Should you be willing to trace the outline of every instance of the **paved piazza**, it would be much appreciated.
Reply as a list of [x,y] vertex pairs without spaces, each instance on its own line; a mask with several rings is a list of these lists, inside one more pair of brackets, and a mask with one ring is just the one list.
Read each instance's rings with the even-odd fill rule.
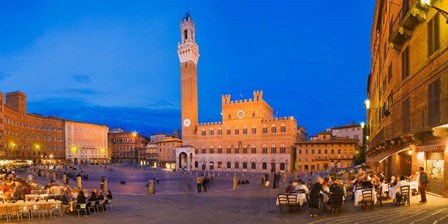
[[[22,220],[20,223],[111,223],[135,223],[139,222],[150,223],[386,223],[448,223],[448,199],[428,195],[428,204],[419,204],[419,195],[412,197],[410,207],[397,207],[388,201],[381,207],[377,203],[372,211],[355,207],[350,200],[346,201],[340,215],[334,214],[324,214],[316,218],[310,218],[308,209],[302,210],[300,214],[280,214],[278,208],[275,204],[275,196],[283,191],[285,187],[282,180],[280,189],[264,188],[260,185],[261,174],[238,174],[238,179],[248,179],[250,184],[242,185],[236,190],[232,189],[232,174],[220,173],[209,186],[208,192],[197,193],[195,183],[196,173],[179,173],[145,170],[127,167],[112,166],[107,168],[94,166],[82,168],[85,173],[89,174],[90,181],[84,181],[83,185],[90,190],[94,187],[99,188],[99,183],[101,176],[106,175],[109,181],[109,188],[114,194],[113,211],[97,213],[79,218],[75,215],[65,215],[61,218],[32,219],[32,222]],[[157,176],[160,180],[160,184],[154,184],[157,190],[155,195],[147,195],[146,180]],[[48,180],[43,177],[35,177],[38,182],[44,183]],[[119,180],[125,180],[127,185],[121,185]],[[70,185],[74,184],[74,180],[70,180]],[[17,221],[13,219],[13,223]]]

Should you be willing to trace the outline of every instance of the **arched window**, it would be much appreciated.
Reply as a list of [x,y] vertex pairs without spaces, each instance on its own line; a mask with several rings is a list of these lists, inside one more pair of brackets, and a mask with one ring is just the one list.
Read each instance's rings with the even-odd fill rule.
[[207,130],[203,129],[201,131],[201,136],[206,136],[206,131]]
[[257,163],[253,162],[251,164],[251,169],[256,169],[256,164]]
[[214,147],[212,146],[209,147],[209,152],[210,154],[214,154]]
[[247,147],[245,144],[243,147],[243,154],[247,154]]
[[197,167],[198,169],[198,161],[194,161],[196,162],[194,164],[196,165],[194,165],[196,169]]
[[267,154],[267,147],[268,146],[264,145],[262,147],[262,154]]
[[238,169],[239,169],[239,162],[235,162],[235,167],[233,168]]
[[286,128],[285,124],[281,124],[280,131],[281,133],[285,133],[286,132]]
[[184,31],[184,40],[187,40],[188,38],[188,31],[186,28]]
[[201,152],[203,154],[207,153],[206,152],[206,148],[204,147],[202,147]]
[[222,135],[222,131],[221,127],[219,127],[217,133],[218,136],[221,136]]
[[280,147],[280,154],[285,154],[286,152],[286,148],[284,144],[283,143]]
[[276,127],[277,126],[273,125],[271,127],[271,133],[276,133]]
[[231,162],[229,160],[227,163],[227,168],[230,169],[231,167]]
[[234,133],[235,135],[239,135],[239,128],[237,127],[235,127]]
[[243,126],[243,135],[247,135],[248,133],[247,127],[245,126]]
[[251,130],[251,134],[256,134],[256,127],[254,126],[252,126]]
[[284,171],[285,169],[285,163],[281,162],[283,163],[280,163],[280,170]]
[[273,145],[271,147],[271,154],[276,154],[276,147],[277,146]]
[[195,148],[195,154],[198,154],[198,150],[199,149]]
[[256,146],[254,145],[252,145],[251,150],[251,154],[256,154]]
[[267,134],[268,130],[267,132],[267,129],[266,125],[263,125],[262,129],[262,133],[265,134]]
[[228,145],[226,149],[226,154],[231,154],[231,146]]
[[220,144],[218,147],[218,154],[222,154],[222,147]]
[[212,127],[209,131],[209,135],[212,136],[214,135],[214,130]]
[[235,154],[239,154],[239,146],[237,146],[239,145],[235,146],[234,151]]
[[267,163],[265,162],[262,163],[262,168],[263,170],[267,170]]
[[226,131],[227,136],[228,135],[231,135],[231,129],[229,126]]
[[247,169],[247,162],[243,162],[243,169]]

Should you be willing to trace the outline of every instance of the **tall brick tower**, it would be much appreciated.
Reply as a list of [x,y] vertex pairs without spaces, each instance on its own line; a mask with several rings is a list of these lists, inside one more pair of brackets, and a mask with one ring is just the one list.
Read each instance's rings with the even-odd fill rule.
[[198,105],[197,82],[197,64],[199,56],[199,51],[198,46],[195,41],[195,25],[189,13],[187,12],[180,23],[181,41],[178,45],[178,54],[180,62],[181,84],[181,99],[182,121],[182,132],[184,144],[188,144],[189,140],[193,138],[197,129],[198,121]]

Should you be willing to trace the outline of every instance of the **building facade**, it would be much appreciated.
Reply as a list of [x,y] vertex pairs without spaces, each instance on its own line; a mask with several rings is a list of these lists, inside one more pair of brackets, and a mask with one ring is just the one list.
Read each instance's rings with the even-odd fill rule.
[[[393,1],[377,0],[376,4],[371,37],[371,51],[372,55],[371,72],[368,79],[368,83],[366,107],[367,111],[367,134],[369,138],[367,152],[367,161],[375,170],[384,171],[387,177],[414,174],[418,171],[419,167],[424,167],[430,177],[428,191],[448,197],[448,26],[446,18],[433,7],[424,4],[418,0]],[[448,11],[448,1],[444,0],[431,1],[434,6]]]
[[176,168],[176,148],[182,146],[182,140],[172,137],[168,137],[158,142],[157,145],[159,150],[158,155],[159,153],[159,163],[160,167],[166,169],[170,169],[172,170]]
[[64,119],[48,116],[44,116],[36,114],[28,114],[27,109],[26,94],[20,91],[12,92],[6,94],[6,102],[4,93],[0,93],[0,159],[31,160],[35,163],[54,163],[65,159]]
[[345,125],[334,127],[331,128],[331,135],[335,137],[344,138],[348,138],[358,140],[358,144],[359,146],[363,146],[363,127],[359,124],[352,122],[352,123]]
[[99,125],[87,123],[71,121],[65,121],[65,146],[66,156],[67,160],[76,165],[79,164],[85,164],[108,163],[110,162],[110,157],[108,147],[108,130],[109,128],[105,125]]
[[180,62],[181,78],[182,139],[183,145],[176,152],[176,168],[191,170],[247,171],[256,172],[291,171],[294,166],[295,141],[303,136],[304,130],[297,127],[297,121],[292,117],[274,117],[272,108],[263,99],[263,91],[255,91],[251,99],[232,100],[230,95],[222,95],[222,120],[217,122],[199,123],[198,114],[197,71],[197,64],[199,56],[199,48],[195,41],[195,25],[190,15],[187,13],[180,23],[181,41],[178,45],[178,54]]
[[297,170],[305,172],[328,170],[334,168],[345,168],[351,166],[356,152],[359,153],[360,147],[358,144],[358,140],[354,139],[332,136],[330,132],[321,132],[314,138],[312,140],[299,142],[296,143],[297,153]]
[[111,150],[112,156],[111,154],[112,163],[133,164],[146,165],[147,163],[146,155],[147,147],[149,140],[148,138],[136,132],[128,132],[124,131],[120,132],[109,133],[109,146]]

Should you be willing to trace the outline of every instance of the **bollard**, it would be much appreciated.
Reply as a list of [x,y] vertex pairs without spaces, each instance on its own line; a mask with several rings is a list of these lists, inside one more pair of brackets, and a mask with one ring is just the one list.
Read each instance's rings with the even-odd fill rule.
[[64,174],[62,178],[64,184],[67,184],[67,176]]
[[77,179],[77,186],[80,190],[82,187],[82,181],[81,176],[78,176]]
[[284,176],[283,183],[285,184],[287,180],[287,174],[288,173],[284,172]]
[[148,194],[154,194],[154,181],[153,180],[149,180],[148,183]]
[[103,192],[107,192],[107,179],[105,179],[103,183]]
[[236,190],[238,186],[238,179],[235,175],[233,178],[233,189]]

